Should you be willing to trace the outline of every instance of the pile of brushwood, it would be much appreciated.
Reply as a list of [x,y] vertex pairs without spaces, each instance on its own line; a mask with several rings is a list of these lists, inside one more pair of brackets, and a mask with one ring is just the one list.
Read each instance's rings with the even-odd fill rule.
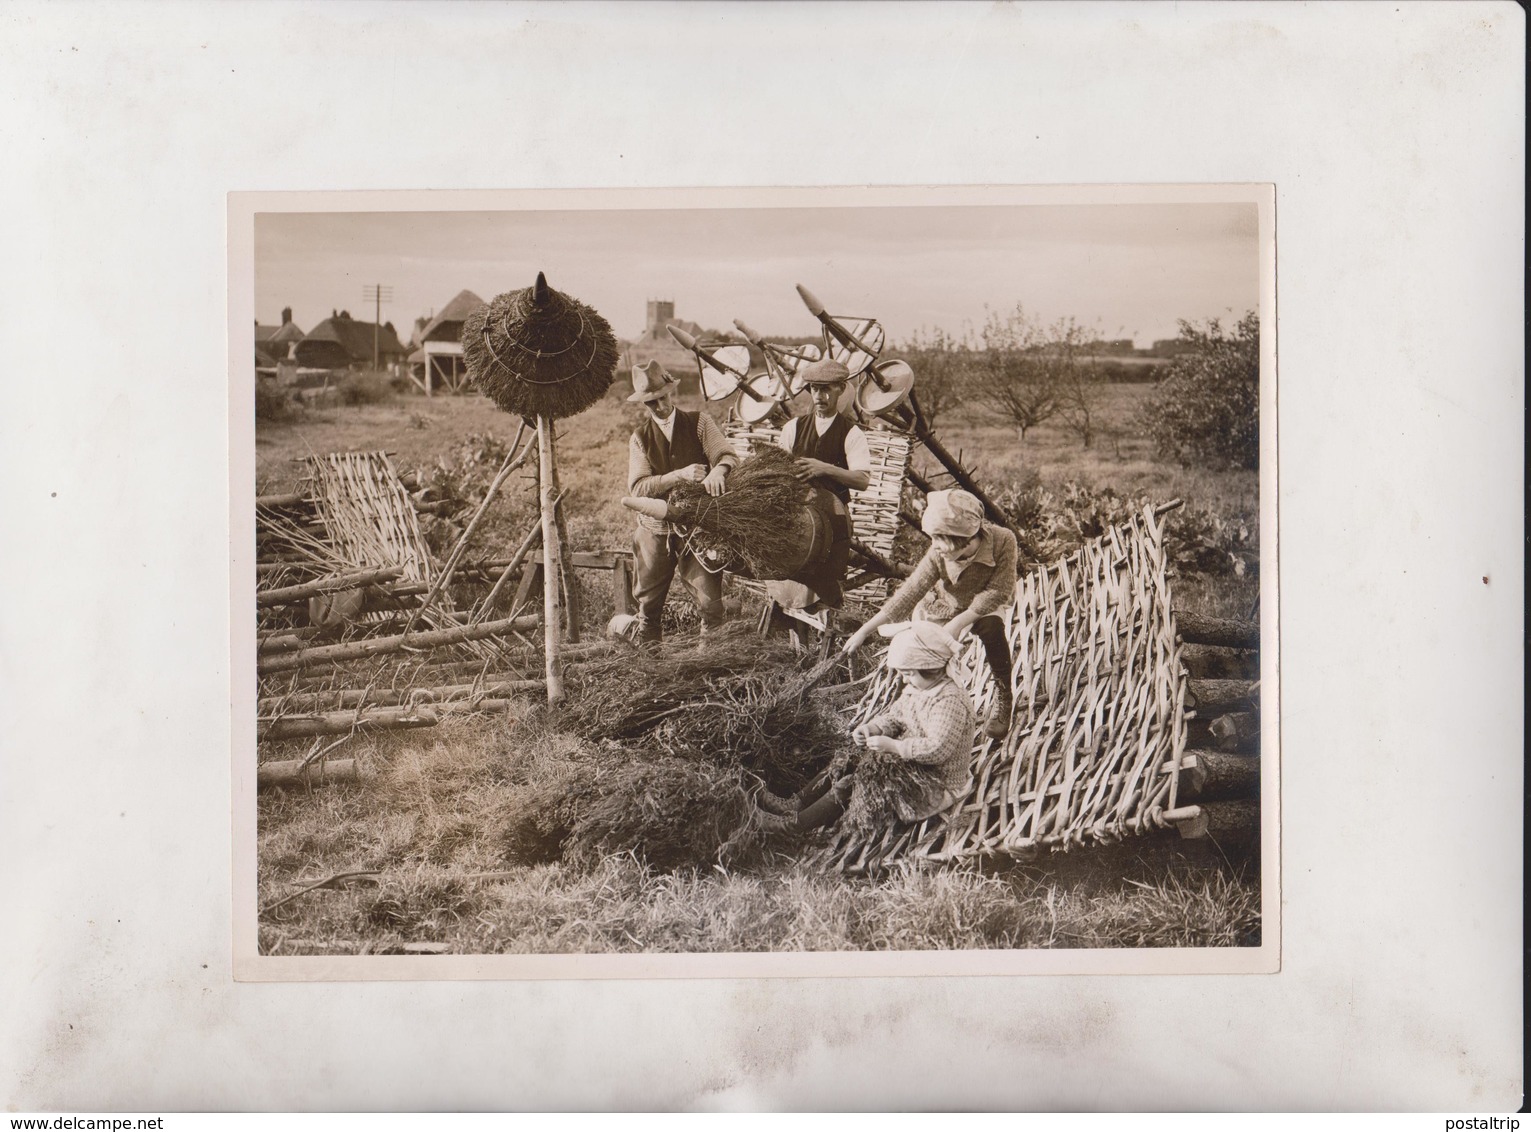
[[[527,864],[561,860],[579,866],[592,865],[607,855],[629,852],[661,870],[747,863],[762,847],[750,821],[755,789],[762,783],[780,795],[806,786],[848,742],[846,723],[834,706],[835,696],[812,690],[823,673],[783,644],[763,640],[742,626],[704,637],[693,647],[650,657],[625,652],[579,670],[555,719],[528,720],[522,727],[544,730],[542,746],[546,749],[549,723],[564,740],[550,745],[554,753],[526,760],[505,848],[509,858]],[[511,736],[511,742],[521,746],[530,735]]]

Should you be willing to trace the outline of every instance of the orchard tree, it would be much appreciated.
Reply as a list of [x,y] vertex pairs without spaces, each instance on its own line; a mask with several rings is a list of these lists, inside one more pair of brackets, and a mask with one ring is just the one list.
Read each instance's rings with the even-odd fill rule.
[[932,426],[944,410],[961,403],[964,379],[971,362],[971,351],[966,343],[960,342],[941,328],[930,331],[920,328],[900,349],[899,356],[908,362],[915,374],[915,391],[922,415]]
[[981,334],[982,350],[975,359],[971,383],[975,397],[1015,427],[1023,440],[1030,429],[1056,416],[1061,416],[1087,447],[1092,443],[1096,424],[1095,404],[1099,384],[1098,375],[1084,352],[1085,332],[1073,319],[1064,319],[1043,327],[1019,305],[1006,314],[990,311]]
[[1144,410],[1144,424],[1161,453],[1187,465],[1257,469],[1259,454],[1259,319],[1251,310],[1227,333],[1215,318],[1202,327],[1181,320],[1180,341],[1184,350],[1164,366],[1163,376]]

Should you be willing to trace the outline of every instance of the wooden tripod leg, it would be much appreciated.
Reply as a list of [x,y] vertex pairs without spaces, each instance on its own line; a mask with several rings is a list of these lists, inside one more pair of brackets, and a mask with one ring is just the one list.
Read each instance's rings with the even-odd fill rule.
[[565,604],[565,617],[566,639],[569,643],[579,643],[580,602],[576,576],[571,557],[567,551],[567,530],[563,505],[560,498],[555,504],[555,516],[560,544],[566,548],[560,557],[562,565],[559,577]]
[[548,701],[555,704],[564,698],[560,652],[563,615],[560,581],[563,569],[563,555],[555,504],[557,493],[556,471],[554,456],[553,420],[545,415],[538,418],[540,512],[543,537],[545,666]]

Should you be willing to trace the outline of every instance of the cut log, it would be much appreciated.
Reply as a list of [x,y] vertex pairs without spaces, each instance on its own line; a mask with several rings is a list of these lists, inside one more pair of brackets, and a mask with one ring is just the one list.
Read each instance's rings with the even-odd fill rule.
[[301,493],[284,493],[258,496],[256,500],[257,508],[277,509],[294,507],[309,502]]
[[361,776],[355,759],[321,759],[300,770],[305,760],[290,760],[272,761],[259,764],[257,768],[257,788],[291,787],[320,785],[334,783],[352,783],[360,781]]
[[534,629],[539,621],[535,615],[487,622],[478,625],[386,637],[307,649],[273,657],[258,666],[261,675],[309,667],[320,664],[370,657],[398,651],[406,647],[426,649],[491,637],[517,630]]
[[1232,800],[1187,806],[1164,812],[1163,819],[1174,826],[1182,838],[1189,840],[1211,839],[1225,852],[1253,853],[1259,846],[1259,802],[1252,800]]
[[1230,711],[1248,708],[1259,704],[1259,681],[1231,680],[1201,680],[1193,679],[1188,681],[1187,709],[1194,709],[1200,718],[1211,718]]
[[1210,679],[1233,679],[1254,680],[1260,677],[1259,651],[1236,649],[1205,645],[1184,645],[1181,650],[1181,659],[1187,673],[1191,678]]
[[1176,609],[1173,613],[1178,634],[1185,643],[1223,646],[1232,648],[1255,649],[1259,647],[1259,627],[1257,623],[1205,616]]
[[1258,712],[1236,712],[1222,715],[1212,720],[1209,726],[1209,733],[1219,750],[1226,752],[1246,750],[1252,747],[1257,748],[1260,736],[1260,717]]
[[1260,761],[1258,757],[1238,756],[1210,750],[1187,751],[1183,758],[1177,792],[1179,799],[1196,802],[1254,798],[1259,797],[1260,781]]
[[257,739],[264,741],[349,733],[353,731],[369,731],[433,727],[440,721],[437,713],[432,708],[397,707],[331,712],[307,715],[286,715],[268,719],[257,718]]
[[544,687],[542,680],[527,680],[494,674],[480,683],[385,689],[373,688],[291,693],[287,695],[262,698],[258,701],[257,710],[259,715],[272,715],[282,712],[327,712],[363,706],[393,706],[415,703],[442,703],[469,699],[475,696],[498,699],[524,692],[542,691]]
[[257,593],[257,606],[261,607],[294,603],[319,594],[355,588],[366,585],[398,578],[402,573],[402,567],[392,566],[346,573],[299,584]]

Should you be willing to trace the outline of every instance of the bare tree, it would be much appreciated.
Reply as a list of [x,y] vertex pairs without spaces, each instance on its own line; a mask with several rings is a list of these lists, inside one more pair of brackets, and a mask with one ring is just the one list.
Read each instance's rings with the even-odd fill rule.
[[975,361],[971,383],[975,399],[986,405],[1017,429],[1023,440],[1030,429],[1051,418],[1058,411],[1059,397],[1055,359],[1044,349],[1042,332],[1018,303],[1012,312],[1002,315],[991,309],[980,335],[982,347]]
[[1099,427],[1097,410],[1099,393],[1103,382],[1103,378],[1094,358],[1079,358],[1072,343],[1064,348],[1071,354],[1068,364],[1060,370],[1061,388],[1057,413],[1079,438],[1086,449],[1092,447]]
[[941,328],[930,331],[920,328],[900,348],[899,354],[911,365],[915,375],[915,388],[921,412],[927,423],[933,425],[944,410],[961,403],[964,380],[971,365],[972,352],[967,344],[959,341]]

